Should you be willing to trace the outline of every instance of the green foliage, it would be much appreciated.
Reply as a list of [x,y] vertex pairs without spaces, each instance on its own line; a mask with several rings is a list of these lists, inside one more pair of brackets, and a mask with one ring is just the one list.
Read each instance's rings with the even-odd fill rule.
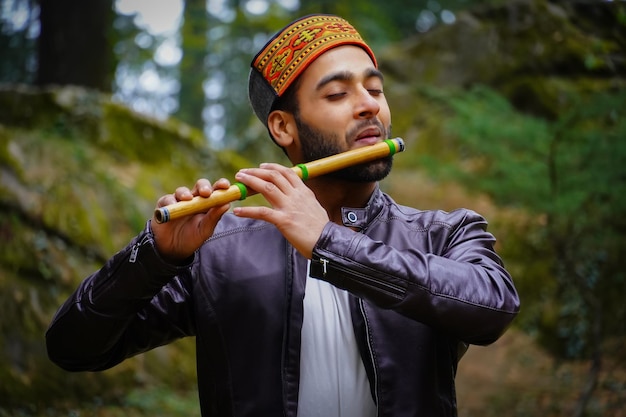
[[[543,212],[550,193],[548,184],[544,182],[537,182],[537,178],[548,178],[548,171],[546,161],[548,156],[550,132],[545,121],[520,114],[513,108],[508,100],[492,90],[479,86],[466,93],[457,95],[451,94],[439,98],[447,101],[455,116],[446,126],[449,133],[462,138],[457,148],[457,165],[447,167],[455,178],[461,179],[465,186],[483,191],[494,198],[497,204],[505,206],[513,206],[529,208],[537,212]],[[446,93],[432,92],[438,95]]]
[[184,417],[200,416],[197,395],[192,391],[182,395],[174,393],[168,388],[158,387],[150,390],[135,390],[129,393],[124,402],[126,408],[134,409],[141,411],[141,415],[171,417],[179,416]]
[[[626,180],[622,172],[626,162],[626,118],[624,114],[626,96],[623,92],[571,93],[566,98],[559,118],[553,122],[519,113],[503,96],[485,87],[475,87],[466,94],[427,90],[433,101],[446,104],[455,114],[446,126],[450,134],[457,138],[456,164],[440,167],[439,172],[464,183],[467,187],[490,195],[499,205],[520,208],[547,220],[544,226],[526,236],[541,239],[536,243],[544,252],[532,254],[535,261],[553,257],[552,271],[554,305],[544,304],[540,314],[535,315],[535,327],[542,330],[542,339],[557,352],[568,357],[587,356],[598,340],[625,333],[623,304],[614,294],[626,290],[625,274],[619,263],[620,254],[626,250],[623,240],[626,230],[623,214],[626,210]],[[541,304],[540,298],[530,298],[526,308],[533,312],[533,303]],[[600,317],[613,317],[602,321]]]
[[555,144],[551,160],[551,184],[555,203],[548,228],[558,259],[557,277],[560,281],[562,293],[560,298],[563,304],[563,320],[559,330],[568,356],[588,355],[593,346],[594,338],[626,334],[623,301],[614,296],[615,292],[623,294],[626,289],[626,277],[620,261],[626,249],[626,223],[623,218],[626,208],[626,180],[623,169],[626,159],[626,145],[623,139],[626,135],[626,94],[622,91],[575,97],[570,107],[556,123],[554,129]]
[[113,399],[105,397],[96,398],[92,401],[80,401],[61,407],[51,408],[35,404],[31,404],[17,408],[4,408],[0,404],[0,417],[87,417],[91,416],[108,417],[196,417],[200,416],[197,394],[195,389],[180,392],[158,385],[150,387],[130,389],[127,393],[120,393],[120,399]]

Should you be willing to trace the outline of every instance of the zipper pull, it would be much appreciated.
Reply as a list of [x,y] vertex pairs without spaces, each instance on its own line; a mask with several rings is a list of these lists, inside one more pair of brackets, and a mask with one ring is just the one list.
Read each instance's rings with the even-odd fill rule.
[[141,246],[147,243],[151,240],[151,235],[147,234],[145,234],[141,239],[141,240],[134,244],[131,250],[129,261],[131,263],[135,263],[137,259],[138,253]]
[[140,246],[140,241],[133,246],[133,247],[131,251],[129,259],[129,263],[134,263],[136,262],[137,256]]
[[319,262],[320,261],[322,263],[323,267],[323,276],[326,277],[327,271],[327,265],[329,262],[329,260],[324,258],[320,258]]
[[317,278],[326,278],[328,271],[328,266],[331,260],[321,257],[315,256],[311,259],[310,268],[310,275]]

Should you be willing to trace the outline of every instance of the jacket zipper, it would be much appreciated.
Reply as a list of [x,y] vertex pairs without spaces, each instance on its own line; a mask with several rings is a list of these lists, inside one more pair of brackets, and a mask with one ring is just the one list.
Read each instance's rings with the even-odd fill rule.
[[400,300],[403,299],[405,293],[405,289],[399,285],[373,278],[367,275],[344,267],[336,263],[332,263],[326,258],[320,258],[316,260],[323,265],[323,277],[325,278],[329,269],[333,269],[343,274],[355,276],[367,286],[375,288],[384,292],[391,296]]
[[134,244],[130,252],[129,259],[128,258],[129,263],[135,263],[137,259],[138,253],[141,247],[142,246],[146,244],[151,238],[147,233],[146,235],[142,237],[139,241]]
[[378,382],[378,376],[377,365],[374,358],[372,345],[371,344],[371,334],[369,322],[364,308],[363,299],[359,298],[359,308],[361,313],[364,320],[366,333],[367,345],[369,356],[370,361],[372,365],[373,376],[374,378],[373,385],[374,383],[374,389],[373,389],[375,397],[376,413],[377,417],[379,414],[379,409]]

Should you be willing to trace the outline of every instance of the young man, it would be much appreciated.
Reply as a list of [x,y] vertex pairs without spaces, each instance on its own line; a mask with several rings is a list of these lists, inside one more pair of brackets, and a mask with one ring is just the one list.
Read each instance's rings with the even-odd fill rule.
[[[391,169],[391,157],[372,162],[304,182],[291,169],[272,163],[238,172],[236,179],[264,196],[270,206],[238,207],[226,215],[228,205],[165,223],[148,222],[146,229],[99,271],[87,278],[58,312],[46,334],[50,357],[63,368],[74,371],[107,369],[133,355],[186,336],[196,336],[199,392],[203,416],[456,416],[454,379],[458,361],[469,344],[490,344],[500,336],[517,313],[520,304],[512,281],[493,248],[494,237],[486,231],[486,221],[473,211],[422,211],[398,205],[377,186]],[[374,54],[348,22],[336,16],[316,15],[296,20],[280,31],[255,57],[250,76],[250,101],[271,136],[295,164],[379,142],[390,136],[391,116]],[[191,189],[182,187],[158,200],[159,207],[230,186],[224,178],[212,184],[203,178]]]

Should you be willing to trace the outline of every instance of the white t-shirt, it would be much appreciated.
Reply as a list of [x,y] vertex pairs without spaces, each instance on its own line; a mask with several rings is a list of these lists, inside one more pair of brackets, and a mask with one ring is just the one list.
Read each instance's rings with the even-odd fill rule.
[[352,325],[347,292],[337,288],[324,281],[309,277],[306,283],[300,367],[300,383],[298,417],[374,417],[378,414],[371,395],[369,383],[363,363],[358,350]]

